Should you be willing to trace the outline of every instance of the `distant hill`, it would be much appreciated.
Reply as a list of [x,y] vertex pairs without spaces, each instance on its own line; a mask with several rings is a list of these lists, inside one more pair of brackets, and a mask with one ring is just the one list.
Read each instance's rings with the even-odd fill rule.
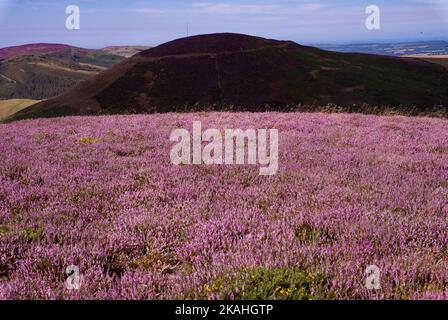
[[0,100],[9,99],[34,99],[39,100],[51,98],[60,94],[116,64],[125,59],[120,56],[111,54],[98,50],[83,49],[61,44],[31,44],[27,45],[0,49]]
[[118,55],[127,58],[131,57],[140,52],[150,49],[152,47],[144,46],[112,46],[101,49],[101,50],[110,54]]
[[227,110],[256,111],[289,110],[292,106],[300,104],[310,106],[310,110],[316,110],[321,105],[334,104],[347,111],[362,111],[361,105],[366,104],[377,107],[376,112],[392,106],[402,113],[415,114],[429,112],[440,109],[445,112],[448,104],[448,71],[442,66],[421,60],[362,54],[337,53],[304,46],[288,41],[279,41],[237,34],[213,34],[179,39],[142,52],[128,59],[56,98],[42,102],[16,114],[11,120],[30,118],[76,115],[119,114],[138,113],[173,112],[199,110]]
[[56,44],[39,43],[35,44],[31,44],[2,48],[0,50],[0,60],[4,60],[13,59],[23,56],[30,55],[37,55],[53,53],[64,51],[66,49],[70,49],[74,47],[68,45],[60,44]]

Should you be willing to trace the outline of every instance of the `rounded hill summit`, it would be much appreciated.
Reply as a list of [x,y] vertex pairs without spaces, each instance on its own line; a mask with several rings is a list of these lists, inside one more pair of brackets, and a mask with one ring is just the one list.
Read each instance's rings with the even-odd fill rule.
[[441,66],[420,60],[362,54],[329,52],[312,47],[302,46],[291,41],[279,41],[239,34],[223,33],[196,36],[175,40],[141,52],[56,98],[42,102],[15,115],[13,120],[28,118],[77,115],[155,113],[210,110],[261,111],[282,111],[299,104],[313,106],[332,104],[350,108],[354,105],[368,104],[374,106],[399,106],[405,111],[425,112],[439,106],[448,106],[448,70]]

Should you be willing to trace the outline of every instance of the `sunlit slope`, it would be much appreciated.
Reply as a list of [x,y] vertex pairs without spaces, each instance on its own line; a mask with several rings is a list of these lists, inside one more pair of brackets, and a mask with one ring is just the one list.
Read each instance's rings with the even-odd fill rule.
[[39,102],[41,102],[39,100],[23,99],[11,99],[9,100],[0,100],[0,120],[2,120],[30,106]]

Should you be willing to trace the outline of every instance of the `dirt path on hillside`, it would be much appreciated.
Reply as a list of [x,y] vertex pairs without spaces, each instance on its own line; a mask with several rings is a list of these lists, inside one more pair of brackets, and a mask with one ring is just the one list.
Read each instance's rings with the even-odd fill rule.
[[284,48],[290,45],[290,43],[286,43],[288,44],[284,44],[273,46],[267,46],[254,49],[250,49],[234,51],[226,51],[218,53],[202,53],[184,54],[168,55],[156,57],[134,57],[139,59],[143,59],[146,61],[150,60],[151,61],[176,58],[179,59],[183,58],[200,57],[209,57],[213,58],[217,56],[228,55],[240,53],[247,53],[261,51],[268,49],[275,48]]

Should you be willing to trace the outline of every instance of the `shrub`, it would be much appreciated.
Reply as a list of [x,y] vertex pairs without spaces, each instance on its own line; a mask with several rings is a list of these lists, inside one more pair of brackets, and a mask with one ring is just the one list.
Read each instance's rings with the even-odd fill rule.
[[218,277],[213,280],[211,284],[206,284],[204,288],[205,294],[214,294],[218,296],[222,299],[228,299],[233,298],[239,300],[309,300],[322,299],[327,295],[328,289],[328,285],[325,278],[322,274],[309,272],[296,268],[269,268],[259,267],[240,272],[235,276],[228,276]]

